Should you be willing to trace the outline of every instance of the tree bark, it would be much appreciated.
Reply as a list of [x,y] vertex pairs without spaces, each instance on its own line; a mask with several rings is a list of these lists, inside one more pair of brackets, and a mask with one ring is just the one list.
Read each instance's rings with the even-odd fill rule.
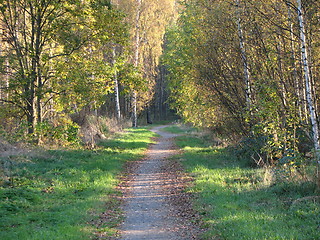
[[317,173],[318,183],[320,183],[320,176],[319,172],[320,168],[320,163],[319,158],[320,160],[319,151],[320,150],[319,143],[319,134],[318,127],[316,110],[314,106],[314,103],[312,95],[312,88],[310,72],[310,68],[308,60],[307,43],[305,27],[304,19],[301,0],[297,0],[298,8],[297,7],[300,32],[301,52],[305,82],[306,94],[310,117],[311,125],[312,126],[313,140],[316,157],[317,165],[318,172]]
[[[137,0],[137,6],[135,24],[135,46],[134,65],[136,67],[138,67],[139,63],[140,37],[140,22],[139,24],[141,12],[141,6],[142,0]],[[133,117],[132,125],[133,127],[137,127],[137,94],[136,90],[133,90],[132,103],[132,119]]]
[[114,85],[115,99],[115,103],[116,117],[119,122],[121,119],[121,112],[120,103],[119,88],[117,72],[116,67],[116,46],[113,46],[113,67],[115,68],[114,73]]
[[291,62],[293,71],[292,74],[293,81],[295,92],[295,94],[297,98],[297,105],[299,116],[300,120],[301,119],[306,115],[306,111],[304,111],[305,108],[303,107],[305,104],[304,94],[301,94],[303,87],[300,82],[299,79],[296,61],[295,46],[295,41],[293,23],[292,18],[293,20],[290,4],[286,1],[288,12],[288,22],[289,26],[288,27],[290,30],[290,42]]
[[240,47],[241,55],[243,66],[243,74],[245,82],[245,89],[246,101],[246,105],[249,111],[250,111],[251,106],[252,102],[252,98],[250,77],[250,73],[248,65],[247,54],[245,48],[245,44],[243,35],[243,31],[241,23],[241,17],[240,4],[240,0],[236,0],[236,5],[238,9],[238,23],[237,21],[238,31],[239,43]]

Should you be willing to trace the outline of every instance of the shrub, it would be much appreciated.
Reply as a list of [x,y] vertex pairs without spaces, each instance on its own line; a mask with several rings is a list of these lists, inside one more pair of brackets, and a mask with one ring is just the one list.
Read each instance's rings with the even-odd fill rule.
[[55,124],[51,122],[47,121],[42,122],[37,124],[33,137],[36,140],[41,144],[48,144],[62,146],[67,146],[71,145],[78,144],[80,143],[79,132],[80,127],[75,123],[68,119],[60,119],[60,121],[55,123]]
[[267,158],[266,154],[263,150],[266,145],[267,141],[267,137],[265,136],[250,136],[252,137],[245,138],[236,145],[231,147],[229,147],[229,149],[239,160],[243,161],[246,165],[251,166],[263,166],[267,164]]

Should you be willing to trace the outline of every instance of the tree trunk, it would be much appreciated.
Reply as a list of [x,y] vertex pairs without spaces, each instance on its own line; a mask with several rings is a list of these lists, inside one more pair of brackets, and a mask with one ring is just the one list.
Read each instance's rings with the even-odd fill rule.
[[150,106],[148,106],[147,109],[147,124],[152,124],[153,122],[152,123],[151,113]]
[[318,179],[318,183],[320,183],[320,176],[319,171],[320,167],[319,154],[320,147],[319,146],[319,134],[318,129],[317,116],[312,95],[312,89],[310,72],[310,68],[308,60],[307,43],[305,27],[304,18],[302,10],[302,7],[301,0],[297,0],[298,8],[297,7],[298,12],[299,26],[300,30],[301,52],[305,82],[306,94],[310,117],[313,135],[313,139],[316,156],[317,166],[318,171],[317,174]]
[[34,88],[34,84],[35,83],[31,82],[31,86],[28,92],[29,96],[27,100],[28,100],[27,105],[27,114],[28,132],[29,134],[33,134],[37,123],[36,104],[35,92]]
[[249,111],[250,111],[252,98],[251,93],[250,73],[248,65],[247,57],[244,40],[242,27],[241,22],[241,21],[240,0],[236,0],[236,4],[238,9],[238,23],[237,21],[238,31],[239,43],[240,47],[241,55],[243,66],[243,74],[245,82],[245,89],[246,101],[246,105]]
[[[141,6],[142,0],[137,0],[137,4],[135,28],[135,46],[134,65],[136,67],[138,67],[139,63],[140,37],[140,25],[139,21],[140,21],[141,10]],[[137,127],[137,94],[136,90],[133,91],[132,102],[132,119],[133,117],[132,125],[133,127]]]
[[116,46],[114,46],[113,49],[113,67],[115,68],[114,73],[114,85],[115,99],[115,103],[116,117],[119,122],[121,119],[120,99],[119,94],[119,90],[118,79],[116,67]]
[[133,92],[132,101],[132,125],[133,127],[137,127],[137,95],[136,91]]
[[303,88],[300,83],[298,73],[296,61],[295,46],[295,41],[293,23],[292,18],[293,20],[290,4],[286,2],[288,10],[288,20],[290,32],[290,45],[291,59],[291,63],[293,71],[292,73],[293,83],[295,91],[295,94],[297,98],[297,106],[300,120],[301,119],[305,116],[305,111],[303,111],[305,103],[304,98],[303,99],[304,94],[300,94]]

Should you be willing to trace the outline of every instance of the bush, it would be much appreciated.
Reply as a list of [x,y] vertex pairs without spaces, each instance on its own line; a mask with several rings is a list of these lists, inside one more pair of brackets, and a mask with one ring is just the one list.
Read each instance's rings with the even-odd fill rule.
[[229,147],[229,149],[237,158],[243,162],[248,166],[263,166],[267,164],[267,158],[266,154],[263,150],[267,143],[267,137],[263,136],[253,136],[246,138],[241,141],[236,145],[231,147]]
[[47,121],[40,123],[37,124],[35,131],[33,135],[34,139],[39,140],[37,141],[41,144],[54,144],[60,146],[66,146],[70,145],[79,144],[80,143],[79,132],[80,127],[75,123],[70,120],[66,119],[61,120],[63,121],[57,123],[56,125]]
[[[117,119],[113,118],[103,117],[105,116],[87,115],[84,120],[82,120],[80,132],[82,142],[87,146],[93,147],[100,141],[107,138],[111,135],[122,130],[125,127],[131,125],[124,121],[120,122]],[[74,120],[77,122],[76,118]]]

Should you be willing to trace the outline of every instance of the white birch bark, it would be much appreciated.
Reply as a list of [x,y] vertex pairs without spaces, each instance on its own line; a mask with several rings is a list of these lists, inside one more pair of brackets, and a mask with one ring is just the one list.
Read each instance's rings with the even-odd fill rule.
[[288,11],[288,21],[290,32],[290,39],[291,57],[293,72],[293,76],[295,92],[298,99],[297,102],[299,114],[300,119],[302,119],[305,115],[306,117],[307,109],[305,106],[305,94],[300,92],[304,89],[299,80],[297,67],[296,63],[295,44],[295,40],[293,23],[292,19],[293,19],[291,8],[289,2],[286,2]]
[[[3,36],[3,32],[1,28],[0,27],[0,35],[1,33],[0,42],[0,54],[1,58],[3,56],[4,46],[3,41],[4,43]],[[3,93],[2,93],[4,88],[3,86],[4,84],[2,80],[4,74],[0,74],[0,104],[2,104],[1,100],[3,99]],[[1,24],[0,26],[1,27]]]
[[116,63],[116,46],[113,46],[113,67],[115,68],[114,73],[114,85],[115,99],[115,103],[116,117],[119,122],[121,119],[121,111],[120,104],[119,87],[118,80],[117,71],[115,67]]
[[301,52],[305,82],[306,94],[307,102],[309,110],[310,119],[312,127],[313,137],[314,147],[316,152],[318,164],[318,168],[320,164],[319,159],[319,135],[316,112],[312,95],[312,89],[311,82],[310,69],[308,61],[308,56],[306,40],[305,27],[304,19],[302,9],[302,5],[301,0],[297,0],[298,8],[297,7],[300,32]]
[[[139,21],[140,21],[141,10],[141,6],[142,0],[136,0],[137,2],[137,6],[135,24],[135,31],[136,29],[135,36],[135,46],[134,65],[136,67],[138,67],[139,61],[139,57],[140,39],[140,25]],[[137,127],[137,93],[134,89],[132,99],[133,123],[133,127]]]
[[246,103],[248,109],[250,109],[251,105],[251,98],[252,100],[251,92],[250,73],[248,65],[247,56],[245,48],[245,44],[244,40],[242,27],[241,22],[241,21],[240,0],[236,0],[236,4],[238,9],[238,19],[237,23],[238,27],[238,34],[240,47],[241,55],[243,66],[243,71],[245,83],[245,87]]

